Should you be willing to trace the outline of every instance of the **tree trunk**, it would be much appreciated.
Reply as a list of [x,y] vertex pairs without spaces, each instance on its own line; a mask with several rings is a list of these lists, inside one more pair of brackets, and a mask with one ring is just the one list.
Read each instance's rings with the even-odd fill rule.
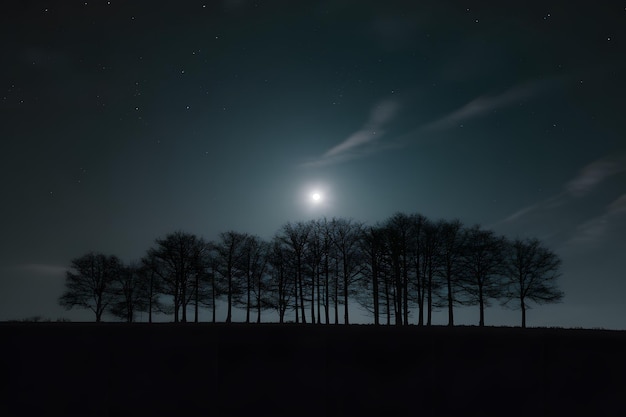
[[427,322],[427,326],[431,326],[432,324],[432,280],[433,276],[432,267],[432,261],[429,261],[428,274],[428,284],[427,299],[428,303]]
[[257,292],[258,290],[257,297],[257,323],[261,323],[261,319],[262,301],[262,294],[261,296],[262,286],[261,280],[263,275],[261,272],[258,277],[258,283]]
[[294,282],[294,289],[295,309],[295,321],[297,325],[299,322],[299,313],[298,294],[298,282],[297,275]]
[[310,310],[311,314],[311,320],[312,324],[315,324],[316,320],[315,319],[315,267],[311,277],[311,285],[312,283],[311,290],[311,308]]
[[403,324],[408,326],[408,316],[409,312],[408,307],[408,271],[406,259],[406,256],[403,255]]
[[481,284],[479,284],[479,302],[480,314],[479,325],[480,327],[484,327],[484,306],[483,289]]
[[521,300],[522,322],[522,328],[526,328],[526,311],[525,302],[523,298]]
[[395,323],[397,325],[401,325],[403,316],[402,309],[402,280],[397,258],[394,262],[394,276],[395,286],[394,301]]
[[228,281],[227,302],[227,312],[226,323],[231,323],[232,317],[232,270],[231,272],[230,267],[229,265],[228,277]]
[[378,283],[378,267],[376,257],[374,253],[371,260],[372,264],[373,293],[374,315],[374,325],[380,325],[379,318],[379,306]]
[[211,282],[212,290],[211,288],[212,296],[212,322],[215,323],[216,321],[216,303],[215,305],[216,300],[216,296],[215,275],[215,271],[213,267],[212,269],[212,275]]
[[344,296],[344,323],[349,324],[348,300],[349,272],[348,273],[347,260],[344,254],[343,262],[343,266]]
[[447,290],[448,309],[448,313],[449,317],[448,326],[454,326],[453,306],[452,283],[451,269],[449,265],[446,272]]
[[391,324],[390,309],[390,298],[389,285],[389,281],[388,277],[385,277],[385,284],[384,288],[385,292],[386,310],[386,324],[389,326]]
[[247,290],[246,311],[246,323],[250,323],[250,314],[251,294],[251,280],[249,268],[248,266],[247,281]]
[[303,280],[301,271],[300,266],[300,261],[298,261],[298,275],[299,287],[300,301],[300,305],[302,317],[302,324],[306,324],[305,308],[304,304],[303,289]]
[[199,322],[199,274],[196,274],[195,281],[195,305],[194,318],[194,322],[197,323]]
[[325,265],[325,306],[324,304],[325,311],[325,324],[329,325],[330,321],[330,316],[329,311],[330,305],[329,296],[330,292],[329,281],[329,273],[330,275],[328,256],[326,256]]
[[338,278],[339,269],[338,262],[336,262],[335,274],[334,285],[335,283],[334,290],[334,304],[335,320],[335,324],[339,324],[338,302],[338,288],[339,276]]
[[149,293],[149,315],[148,322],[152,324],[152,312],[153,306],[152,308],[153,300],[153,288],[154,272],[155,271],[151,270]]
[[321,301],[320,280],[320,271],[318,266],[316,275],[317,281],[317,323],[321,325]]

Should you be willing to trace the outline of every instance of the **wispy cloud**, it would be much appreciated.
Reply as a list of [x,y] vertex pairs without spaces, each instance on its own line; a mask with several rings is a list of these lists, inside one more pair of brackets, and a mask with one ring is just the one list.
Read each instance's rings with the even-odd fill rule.
[[626,155],[622,155],[615,157],[608,157],[594,161],[586,166],[580,171],[579,175],[570,181],[566,187],[569,193],[576,197],[581,197],[592,191],[596,187],[608,178],[612,176],[626,171]]
[[384,127],[390,123],[396,116],[400,108],[399,102],[392,100],[384,100],[377,104],[371,111],[368,121],[357,131],[353,133],[340,143],[326,151],[321,158],[304,164],[304,166],[320,166],[340,162],[359,157],[372,152],[372,149],[368,149],[373,143],[380,140],[386,134]]
[[562,192],[552,196],[547,199],[541,201],[525,207],[515,212],[500,222],[501,223],[508,223],[517,220],[530,213],[540,210],[545,210],[555,208],[565,203],[567,196],[567,192]]
[[53,265],[47,264],[30,263],[28,264],[21,264],[10,266],[4,267],[5,269],[24,272],[32,273],[40,275],[56,275],[65,274],[68,269],[66,266]]
[[573,236],[569,239],[567,243],[572,244],[582,244],[593,245],[600,241],[613,229],[613,225],[626,217],[626,192],[606,206],[604,213],[581,224],[577,227]]
[[[590,197],[595,190],[599,189],[606,183],[610,183],[620,174],[626,172],[626,154],[609,156],[595,160],[585,166],[569,181],[564,186],[562,191],[546,199],[525,207],[517,211],[496,224],[521,224],[520,221],[541,221],[546,228],[545,222],[557,224],[568,223],[567,232],[563,229],[559,233],[565,237],[564,242],[569,245],[594,244],[601,242],[610,236],[613,229],[621,224],[626,217],[626,193],[620,195],[604,206],[598,207],[596,201]],[[579,214],[572,217],[571,214],[588,211],[594,205],[596,214],[581,221]],[[567,221],[563,218],[564,213],[569,213],[570,217]],[[557,213],[556,208],[562,208]]]
[[535,95],[541,91],[544,83],[536,82],[530,82],[515,86],[502,93],[495,95],[485,95],[475,98],[456,110],[424,126],[421,130],[439,130],[457,126],[461,123],[470,119],[481,116],[491,111],[505,107]]
[[384,149],[402,147],[414,142],[416,138],[425,139],[431,132],[456,127],[463,122],[485,115],[491,112],[517,103],[521,100],[536,96],[559,84],[565,78],[537,81],[532,81],[514,86],[499,94],[478,96],[452,112],[431,122],[421,125],[409,132],[394,138],[393,142],[386,139],[384,144],[380,141],[387,132],[383,129],[395,119],[400,109],[399,103],[394,100],[384,100],[380,102],[372,109],[368,121],[358,130],[341,142],[328,150],[319,158],[301,165],[307,167],[315,167],[337,163],[365,156]]
[[567,203],[573,198],[582,198],[591,192],[612,177],[626,171],[626,155],[619,155],[615,156],[610,156],[596,160],[583,167],[575,177],[566,183],[563,191],[546,199],[520,209],[503,220],[502,222],[509,222],[514,221],[526,215],[539,210],[548,210],[556,208]]

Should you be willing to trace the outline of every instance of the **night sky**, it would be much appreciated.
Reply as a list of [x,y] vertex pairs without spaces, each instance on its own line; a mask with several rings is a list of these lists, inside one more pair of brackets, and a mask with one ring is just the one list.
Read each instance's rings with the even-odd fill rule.
[[[71,260],[92,250],[116,255],[126,262],[139,260],[156,239],[178,229],[211,239],[230,229],[270,239],[285,222],[322,217],[347,217],[373,225],[398,211],[423,214],[432,220],[458,218],[469,227],[476,223],[511,237],[538,237],[563,259],[560,287],[565,293],[564,303],[532,309],[528,314],[529,326],[626,328],[626,1],[573,2],[483,2],[330,0],[326,1],[15,1],[4,2],[0,25],[2,64],[0,68],[0,321],[40,315],[51,319],[94,320],[90,311],[65,311],[56,304]],[[487,325],[519,325],[519,313],[494,306],[485,311]],[[457,312],[458,323],[478,324],[475,308]],[[310,192],[320,190],[322,203],[311,204]],[[447,323],[444,311],[434,322]]]

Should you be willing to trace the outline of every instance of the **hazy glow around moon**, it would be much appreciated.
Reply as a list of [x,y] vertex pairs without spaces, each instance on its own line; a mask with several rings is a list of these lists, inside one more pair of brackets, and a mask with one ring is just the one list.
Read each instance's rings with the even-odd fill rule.
[[298,200],[301,208],[309,214],[314,216],[327,215],[331,214],[330,210],[333,206],[334,196],[332,188],[324,181],[309,181],[309,182],[301,186]]

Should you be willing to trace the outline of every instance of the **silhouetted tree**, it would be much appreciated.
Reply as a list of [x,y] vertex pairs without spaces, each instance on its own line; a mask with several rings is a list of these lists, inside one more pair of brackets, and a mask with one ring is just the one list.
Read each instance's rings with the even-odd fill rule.
[[440,255],[440,244],[439,237],[440,223],[434,223],[430,221],[426,221],[422,226],[422,231],[420,239],[420,251],[422,255],[421,268],[421,277],[425,290],[425,295],[427,306],[426,310],[427,314],[426,322],[427,326],[432,326],[432,313],[435,306],[434,302],[439,285],[435,278],[435,272],[439,269]]
[[[284,245],[280,236],[277,236],[271,241],[268,256],[268,261],[270,268],[270,275],[267,288],[269,289],[264,298],[264,304],[268,307],[276,310],[279,316],[279,322],[283,323],[286,312],[291,305],[291,298],[294,294],[295,280],[295,274],[292,269],[293,265],[289,260],[290,256],[288,249]],[[297,312],[297,303],[295,309]]]
[[521,309],[522,315],[522,328],[526,328],[526,309],[529,308],[528,301],[540,304],[560,302],[565,294],[557,288],[556,279],[560,276],[559,269],[561,262],[560,258],[552,251],[544,247],[537,238],[521,240],[517,239],[508,243],[506,253],[506,261],[505,268],[508,286],[504,298],[503,305],[508,305],[509,302],[516,300],[518,304],[512,307]]
[[426,251],[423,247],[423,237],[425,225],[427,225],[429,221],[426,217],[420,214],[414,214],[411,216],[412,226],[410,237],[413,243],[408,246],[411,252],[410,257],[412,261],[412,270],[415,275],[415,277],[409,284],[413,294],[413,298],[418,307],[418,325],[422,327],[424,323],[425,299],[427,291],[426,281],[422,272],[422,264],[426,262]]
[[202,288],[205,288],[199,300],[200,303],[203,307],[211,309],[211,320],[214,324],[216,321],[216,315],[217,301],[223,292],[218,280],[218,274],[219,262],[215,242],[207,242],[207,255],[205,267],[205,273],[203,277],[205,284]]
[[148,256],[146,256],[141,259],[141,265],[138,269],[137,272],[146,283],[147,301],[148,322],[152,324],[153,318],[153,312],[159,312],[167,314],[171,314],[172,312],[165,304],[161,303],[160,297],[161,289],[161,283],[159,275],[156,272],[156,266],[155,259]]
[[438,232],[440,264],[439,273],[445,284],[446,288],[446,299],[448,310],[448,326],[454,326],[454,320],[453,307],[456,302],[454,292],[458,284],[458,278],[460,274],[460,259],[463,253],[464,236],[461,222],[459,220],[447,221],[443,220],[439,222]]
[[136,312],[141,311],[147,311],[149,306],[150,288],[147,274],[140,274],[140,267],[134,264],[130,264],[121,268],[120,272],[113,281],[111,287],[111,291],[115,296],[114,300],[111,304],[110,308],[110,312],[117,317],[121,318],[130,323],[134,321]]
[[217,258],[217,270],[220,275],[223,282],[227,298],[227,312],[226,323],[231,323],[232,319],[232,309],[235,299],[241,294],[242,288],[241,280],[245,275],[244,263],[246,242],[250,235],[233,231],[220,233],[219,240],[215,246]]
[[414,224],[412,218],[404,213],[397,212],[385,222],[385,235],[387,242],[387,247],[393,282],[393,293],[395,296],[394,303],[395,325],[408,324],[409,304],[408,285],[411,265],[410,256],[413,251],[412,246],[416,241],[411,236]]
[[206,243],[195,235],[179,231],[167,235],[164,239],[155,239],[156,247],[149,249],[147,256],[147,262],[159,277],[160,290],[163,294],[173,297],[174,322],[187,322],[187,306],[197,293],[196,289],[200,284],[200,277],[204,272],[204,257],[206,249]]
[[250,323],[250,314],[252,309],[257,309],[257,322],[260,322],[261,312],[263,304],[261,299],[264,293],[264,278],[266,270],[267,260],[267,244],[256,236],[247,235],[241,247],[241,260],[240,267],[241,273],[240,284],[241,290],[236,295],[234,299],[234,304],[239,307],[243,307],[246,311],[246,323]]
[[375,326],[380,324],[380,293],[381,279],[384,275],[383,270],[383,266],[384,258],[386,253],[385,248],[384,231],[380,226],[365,228],[361,240],[361,250],[364,255],[364,271],[365,279],[361,280],[357,299],[360,305],[373,314]]
[[483,230],[477,225],[465,231],[465,244],[463,250],[463,255],[460,261],[462,269],[461,278],[459,282],[467,298],[466,303],[479,305],[479,326],[484,326],[485,322],[484,311],[485,307],[490,305],[488,300],[502,297],[504,289],[503,281],[504,267],[504,254],[506,242],[504,238],[496,236],[493,231]]
[[[331,241],[332,225],[325,217],[316,223],[321,236],[322,257],[321,261],[321,265],[323,277],[322,283],[323,287],[323,304],[325,316],[325,324],[330,324],[330,310],[331,294],[330,290],[331,282],[331,263],[333,258],[336,258],[335,249]],[[335,274],[334,278],[335,282],[338,278]],[[336,313],[336,320],[339,321]],[[318,295],[318,301],[320,298]]]
[[[311,321],[313,324],[321,322],[322,293],[321,288],[323,282],[321,278],[323,270],[323,260],[325,253],[323,224],[321,221],[313,220],[309,222],[310,226],[310,232],[308,236],[308,240],[306,245],[307,249],[305,255],[305,260],[307,275],[309,279],[307,286],[310,290],[310,305]],[[315,315],[317,311],[317,319]],[[317,303],[317,310],[316,309],[316,301]]]
[[360,249],[360,240],[362,236],[362,224],[354,221],[340,218],[333,218],[332,222],[332,231],[331,240],[336,249],[341,266],[342,288],[343,293],[344,315],[344,323],[349,325],[349,297],[351,290],[351,285],[359,276],[364,267],[364,263],[362,253]]
[[257,309],[257,323],[261,323],[261,314],[262,310],[268,307],[265,301],[267,293],[269,290],[268,264],[269,252],[269,243],[258,238],[256,239],[250,253],[250,271],[252,279],[252,293],[254,298],[249,307]]
[[299,323],[299,314],[298,307],[300,307],[302,316],[302,322],[306,324],[306,317],[304,305],[303,278],[305,253],[305,249],[308,241],[308,237],[311,230],[311,225],[307,223],[301,222],[293,223],[289,222],[282,227],[282,232],[279,236],[280,240],[287,249],[294,267],[295,277],[294,297],[295,303],[296,323]]
[[100,322],[104,312],[114,300],[115,295],[111,290],[111,286],[121,273],[123,263],[115,256],[91,252],[71,261],[71,269],[66,272],[65,291],[59,299],[59,304],[68,310],[77,307],[88,309],[94,312],[96,318],[96,322]]

